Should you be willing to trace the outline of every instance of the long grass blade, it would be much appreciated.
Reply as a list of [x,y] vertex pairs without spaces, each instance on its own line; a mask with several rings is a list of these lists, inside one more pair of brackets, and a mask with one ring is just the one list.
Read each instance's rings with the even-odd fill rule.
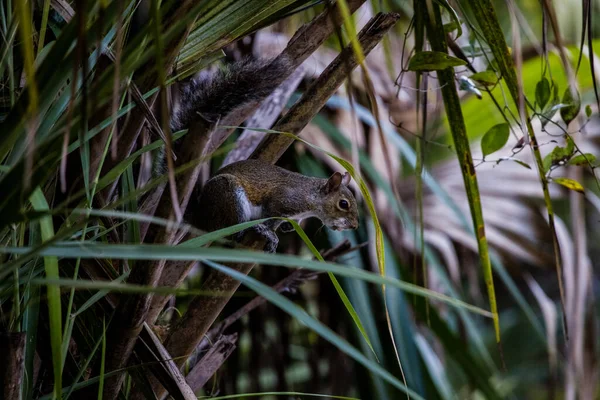
[[[50,326],[50,338],[54,379],[54,397],[61,399],[62,377],[62,357],[61,353],[62,331],[62,324],[60,294],[60,286],[56,284],[47,284],[47,298]],[[59,279],[58,257],[54,256],[45,256],[44,260],[46,275],[47,279]],[[54,229],[51,217],[45,217],[40,220],[40,234],[42,242],[52,239],[54,236]],[[32,194],[30,200],[34,209],[40,211],[50,209],[41,189],[37,188]]]
[[[349,269],[337,264],[319,262],[281,254],[268,254],[260,252],[245,250],[214,248],[189,248],[183,245],[175,246],[141,244],[135,245],[106,244],[79,242],[64,242],[59,244],[36,250],[38,255],[45,256],[53,256],[69,258],[107,258],[141,260],[153,260],[166,259],[184,261],[199,261],[210,260],[218,262],[257,263],[268,265],[278,265],[286,267],[304,268],[316,271],[331,272],[335,274],[364,280],[372,283],[393,286],[410,293],[442,301],[455,307],[462,308],[486,317],[493,317],[490,312],[466,303],[462,301],[409,283],[361,270]],[[16,248],[6,247],[0,249],[0,254],[25,254],[34,249],[27,247]],[[103,289],[110,288],[107,286],[97,286]]]
[[289,300],[269,287],[244,274],[213,262],[208,262],[207,264],[225,274],[227,274],[240,281],[246,286],[255,291],[275,305],[291,315],[297,320],[303,323],[316,332],[324,339],[328,341],[343,352],[385,380],[393,386],[415,399],[424,399],[415,392],[407,387],[386,370],[376,363],[370,360],[361,353],[342,338],[335,334],[331,329],[309,316],[306,312]]
[[[437,74],[442,91],[442,95],[446,112],[450,120],[450,127],[463,177],[465,187],[471,211],[471,215],[479,250],[479,254],[484,280],[486,284],[491,311],[493,315],[496,342],[500,345],[501,341],[500,334],[500,324],[491,264],[483,217],[479,190],[468,138],[462,113],[460,102],[456,88],[453,68],[439,70]],[[433,12],[431,17],[428,13],[428,35],[432,50],[447,53],[447,49],[440,11],[437,6],[433,6]]]

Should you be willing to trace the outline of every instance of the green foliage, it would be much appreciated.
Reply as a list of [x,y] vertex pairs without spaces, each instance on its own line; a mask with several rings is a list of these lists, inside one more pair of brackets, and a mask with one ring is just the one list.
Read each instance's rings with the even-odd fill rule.
[[535,93],[535,97],[537,105],[543,110],[550,99],[551,94],[550,83],[544,76],[536,85]]
[[[521,72],[522,77],[523,93],[526,98],[536,101],[538,108],[540,102],[536,96],[536,92],[539,82],[543,80],[540,74],[540,63],[544,62],[548,69],[548,76],[553,79],[546,78],[550,86],[550,95],[546,106],[542,109],[540,119],[545,126],[548,121],[562,106],[562,101],[558,93],[568,87],[568,81],[567,76],[560,62],[560,58],[555,52],[549,52],[547,60],[537,57],[524,60]],[[498,110],[491,96],[498,100],[503,99],[507,89],[502,79],[497,86],[490,90],[490,96],[484,95],[482,100],[472,97],[463,100],[462,105],[467,131],[470,138],[475,139],[480,137],[495,124],[506,122],[502,115]],[[591,78],[591,71],[588,64],[582,63],[580,70],[576,77],[577,84],[581,91],[588,91],[593,88],[593,82]],[[507,107],[506,114],[518,115],[518,109],[509,102],[501,101],[501,107]],[[580,51],[576,46],[568,46],[567,51],[571,54],[574,66]],[[600,48],[600,39],[594,39],[595,48]],[[451,142],[451,138],[449,134],[446,141]],[[584,59],[588,54],[584,52]]]
[[[516,2],[507,11],[490,1],[384,2],[370,5],[379,11],[402,11],[404,17],[390,41],[382,46],[392,74],[387,77],[374,53],[362,65],[364,80],[352,75],[344,92],[353,94],[352,100],[334,96],[283,158],[282,165],[295,164],[305,175],[326,176],[333,165],[349,170],[361,195],[361,224],[356,232],[333,232],[314,224],[291,221],[296,233],[281,237],[279,255],[234,248],[231,236],[267,221],[261,218],[205,234],[187,223],[162,218],[150,207],[153,196],[167,185],[168,176],[144,176],[144,167],[165,142],[156,133],[156,124],[168,135],[167,93],[222,57],[260,51],[260,34],[250,42],[233,42],[277,22],[265,35],[279,32],[283,20],[289,34],[319,13],[324,5],[302,0],[122,1],[11,1],[0,3],[0,214],[0,333],[26,332],[20,393],[23,399],[149,397],[158,357],[144,366],[134,359],[120,371],[110,370],[112,332],[119,332],[115,311],[136,295],[173,296],[160,318],[177,327],[193,300],[207,295],[205,270],[212,268],[245,285],[219,314],[213,328],[246,307],[247,296],[270,303],[249,313],[223,333],[237,335],[234,353],[196,395],[225,394],[215,398],[298,397],[333,398],[530,398],[551,386],[559,393],[592,393],[595,382],[582,380],[572,355],[584,353],[594,366],[600,355],[588,328],[597,322],[594,299],[585,288],[599,277],[593,267],[597,245],[598,155],[594,148],[598,119],[594,64],[600,44],[595,18],[567,30],[558,4]],[[188,261],[204,263],[201,272],[173,285],[132,283],[132,273],[149,267],[165,259],[168,273]],[[172,171],[177,180],[201,164],[200,176],[207,177],[220,157],[238,145],[233,134],[228,144],[177,167]],[[288,294],[266,284],[299,269],[328,274],[330,281],[315,279]],[[356,1],[340,1],[344,20],[338,47],[348,38],[361,62],[364,56],[356,35],[359,18],[350,16]],[[555,330],[557,307],[565,299],[572,302],[564,314],[579,341],[565,342]],[[186,236],[174,244],[148,242],[151,229],[177,230]],[[327,263],[323,252],[348,239],[352,250]],[[223,332],[209,331],[202,356],[215,350]],[[437,164],[450,153],[437,140],[444,134],[454,146],[452,164]],[[259,263],[250,277],[228,266]],[[483,161],[472,161],[473,139],[480,139]],[[112,383],[123,371],[127,375],[121,391],[113,394]],[[523,17],[532,27],[526,33],[509,25]],[[558,276],[549,271],[549,247],[554,253]],[[569,313],[576,308],[586,316],[585,324]],[[551,32],[556,16],[564,38]],[[406,38],[402,57],[392,45]],[[535,278],[543,293],[525,289]],[[187,137],[188,131],[173,132],[172,141]],[[578,387],[558,378],[572,375]],[[543,204],[548,209],[547,221],[538,212]],[[531,44],[548,52],[526,52]],[[17,353],[1,353],[0,363]],[[560,256],[573,268],[561,269]],[[582,4],[569,4],[579,16]],[[406,73],[392,87],[396,72]],[[542,37],[542,8],[547,31]],[[329,58],[314,54],[319,65]],[[272,136],[285,133],[256,129]],[[566,292],[561,280],[569,275]],[[502,337],[503,351],[494,342]]]
[[559,184],[567,188],[568,189],[576,191],[582,193],[586,192],[585,191],[582,185],[578,182],[572,179],[566,178],[552,178],[552,182]]
[[457,58],[450,56],[446,53],[435,51],[423,51],[415,54],[410,60],[408,66],[408,71],[437,71],[452,67],[466,65],[466,62]]
[[574,157],[569,160],[569,164],[571,165],[575,165],[579,166],[584,165],[595,165],[596,161],[596,156],[590,153],[584,153],[586,154],[581,154]]
[[494,71],[486,70],[487,71],[483,71],[472,74],[469,78],[478,83],[485,86],[492,86],[497,84],[498,82],[498,78],[495,73]]
[[568,87],[563,95],[562,102],[565,106],[560,109],[560,113],[563,120],[567,126],[576,118],[580,111],[581,106],[581,102],[579,92],[574,88]]
[[487,131],[483,137],[481,143],[482,152],[484,157],[493,153],[501,149],[507,143],[509,136],[510,132],[510,128],[508,124],[504,123],[493,126]]

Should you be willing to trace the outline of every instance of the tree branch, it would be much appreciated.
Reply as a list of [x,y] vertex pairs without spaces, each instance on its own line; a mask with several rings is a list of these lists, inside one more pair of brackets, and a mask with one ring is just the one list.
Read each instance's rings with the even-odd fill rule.
[[[273,130],[298,134],[320,110],[357,65],[357,60],[352,46],[347,46],[323,72],[319,77],[307,90],[299,101],[278,121]],[[369,21],[359,34],[359,42],[366,56],[381,41],[383,37],[399,18],[398,14],[391,13],[387,14],[379,13]],[[252,155],[251,158],[273,163],[277,161],[294,141],[294,139],[284,135],[267,135]]]

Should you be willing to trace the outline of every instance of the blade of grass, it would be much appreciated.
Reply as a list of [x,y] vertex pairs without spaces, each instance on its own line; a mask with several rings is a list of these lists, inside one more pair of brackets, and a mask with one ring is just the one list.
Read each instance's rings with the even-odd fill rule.
[[[340,284],[333,273],[329,272],[328,275],[334,286],[337,293],[363,338],[378,361],[377,356],[370,339],[359,316],[347,296]],[[297,222],[291,219],[284,219],[293,225],[296,232],[301,238],[314,256],[321,262],[326,262],[323,258],[304,231]]]
[[[64,242],[59,244],[49,246],[43,249],[38,249],[38,254],[44,256],[54,256],[68,258],[107,258],[139,260],[155,260],[164,259],[184,261],[198,261],[211,260],[221,262],[257,263],[287,267],[304,268],[317,271],[331,272],[340,275],[360,279],[377,284],[385,284],[399,288],[407,292],[439,300],[455,307],[462,308],[486,317],[493,317],[490,312],[451,297],[405,282],[365,271],[349,269],[337,264],[319,262],[281,254],[268,254],[256,251],[218,248],[189,248],[183,245],[175,246],[142,244],[130,245],[72,242]],[[6,247],[0,249],[0,254],[27,254],[33,248],[25,247],[16,248]],[[104,286],[99,282],[98,288],[106,289],[110,287]],[[59,282],[67,282],[65,279]]]
[[102,338],[101,357],[101,361],[99,377],[98,394],[98,400],[103,400],[103,394],[105,374],[105,370],[106,348],[106,321],[103,317],[103,331]]
[[[102,334],[95,340],[94,344],[90,350],[89,355],[79,369],[77,374],[71,385],[62,389],[63,393],[65,393],[65,400],[69,398],[74,390],[76,390],[81,387],[84,387],[97,381],[99,381],[99,377],[91,378],[80,384],[79,381],[87,370],[99,347],[105,342],[105,338],[106,334],[104,329]],[[104,374],[104,378],[114,373],[116,374],[118,371],[114,371],[107,374]],[[88,382],[91,380],[93,382]],[[110,319],[109,322],[110,325]]]
[[21,40],[23,56],[23,67],[27,82],[27,93],[29,97],[29,101],[27,105],[26,140],[27,145],[26,149],[25,164],[23,179],[23,185],[26,189],[30,187],[30,178],[33,167],[33,160],[35,149],[35,137],[38,121],[38,86],[35,77],[34,56],[33,45],[31,40],[32,34],[32,23],[29,6],[24,1],[18,1],[15,10],[19,23],[19,28]]
[[[486,284],[490,306],[493,316],[496,341],[501,346],[500,327],[493,277],[486,235],[476,174],[471,153],[459,98],[455,84],[454,71],[451,67],[437,72],[445,108],[450,123],[450,127],[460,165],[471,213],[472,221],[478,245],[480,262],[482,267],[484,280]],[[428,22],[428,37],[433,50],[448,53],[439,5],[431,5],[432,16],[428,13],[424,16]]]
[[[517,302],[541,339],[545,340],[544,330],[536,315],[502,264],[498,256],[492,252],[491,256],[492,266]],[[473,232],[473,228],[455,202],[433,177],[424,170],[422,179],[432,192],[436,194],[455,215],[467,231]],[[396,147],[412,168],[416,168],[416,155],[410,146],[395,130],[389,123],[384,123],[384,131],[390,140],[390,143]],[[408,228],[414,232],[410,225],[407,212],[399,216],[398,205],[389,186],[374,174],[375,170],[371,168],[373,172],[370,177],[375,180],[388,196],[390,203],[395,205],[394,210],[401,219],[406,222]],[[316,122],[338,142],[342,143],[345,148],[350,148],[350,144],[342,135],[338,134],[336,128],[317,115]],[[355,109],[360,120],[373,128],[376,124],[374,118],[367,109],[355,104]],[[346,100],[334,95],[327,103],[329,107],[349,110],[350,106]],[[371,163],[365,155],[363,169]]]
[[[56,284],[47,284],[47,301],[49,314],[50,328],[50,337],[54,382],[54,397],[61,399],[62,377],[62,359],[61,352],[62,330],[61,304],[60,299],[60,286]],[[54,256],[45,256],[44,260],[46,275],[49,279],[59,279],[58,257]],[[40,220],[40,233],[42,242],[46,242],[54,237],[54,229],[51,217],[45,217]],[[41,189],[37,188],[32,194],[30,200],[33,207],[37,211],[50,209]]]
[[[364,324],[366,334],[372,342],[373,355],[369,356],[381,364],[385,366],[385,356],[374,316],[372,311],[373,304],[367,289],[366,283],[359,280],[349,279],[343,277],[341,283],[346,290],[349,300],[356,308],[357,312]],[[296,163],[301,173],[310,176],[318,176],[323,178],[327,178],[327,174],[323,166],[312,157],[306,156],[301,156]],[[347,231],[339,231],[327,230],[327,234],[330,243],[339,243],[345,240],[349,240],[353,247],[358,246],[357,232]],[[372,377],[374,389],[373,396],[379,399],[386,400],[390,397],[384,381],[379,377]],[[344,262],[348,268],[354,268],[362,270],[369,269],[364,266],[361,257],[352,257],[352,262]],[[366,349],[369,345],[364,341],[360,341],[361,346]]]
[[[26,286],[23,299],[25,306],[23,313],[23,330],[27,333],[25,353],[25,369],[24,384],[22,388],[22,398],[25,399],[33,398],[34,383],[33,379],[34,375],[34,359],[36,351],[37,337],[37,330],[39,318],[39,301],[40,291],[38,286],[27,283]],[[41,241],[39,224],[35,223],[31,223],[29,229],[29,238],[28,243],[33,244],[37,244]]]
[[321,337],[358,362],[373,373],[376,374],[398,389],[415,399],[423,399],[417,393],[407,387],[386,370],[376,363],[367,358],[355,348],[346,341],[336,334],[329,328],[308,315],[304,310],[286,298],[269,287],[244,274],[208,260],[207,264],[211,267],[240,281],[246,286],[250,288],[275,305],[292,316],[298,321],[306,325],[320,335]]
[[430,345],[422,335],[418,334],[415,337],[415,342],[423,359],[423,363],[428,368],[432,380],[439,393],[441,398],[445,400],[458,398],[455,394],[446,374],[445,369],[438,356]]
[[544,200],[548,215],[548,223],[552,237],[557,277],[559,286],[563,316],[563,330],[568,341],[566,320],[564,287],[560,255],[560,251],[555,224],[553,206],[548,187],[548,181],[544,169],[543,162],[534,130],[526,107],[521,102],[519,87],[513,60],[511,56],[496,14],[494,6],[489,0],[469,0],[470,7],[493,54],[501,74],[508,88],[517,109],[523,111],[531,149],[533,153],[539,176],[544,196]]
[[39,37],[37,50],[38,57],[44,45],[48,19],[50,4],[51,0],[45,0],[43,7],[41,24],[39,32]]

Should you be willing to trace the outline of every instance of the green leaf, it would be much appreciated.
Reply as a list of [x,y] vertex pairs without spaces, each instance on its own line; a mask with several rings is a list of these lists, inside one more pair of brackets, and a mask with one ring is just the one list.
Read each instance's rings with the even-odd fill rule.
[[484,157],[495,152],[499,150],[507,143],[509,136],[510,129],[508,123],[502,123],[494,126],[487,131],[483,137],[481,143],[482,152]]
[[568,178],[553,178],[553,180],[552,181],[565,187],[571,190],[578,191],[576,192],[584,193],[585,191],[583,187],[580,183],[575,180]]
[[544,157],[543,162],[543,168],[545,173],[547,173],[550,169],[552,165],[552,153],[549,153]]
[[586,105],[585,109],[586,117],[589,118],[591,117],[592,113],[592,109],[590,105],[588,105],[590,104]]
[[573,154],[575,150],[575,145],[573,139],[568,135],[566,135],[565,138],[566,143],[566,147],[565,147],[568,157],[571,157]]
[[567,138],[567,145],[564,147],[558,146],[554,148],[550,155],[552,165],[561,165],[567,162],[572,156],[574,152],[574,145],[573,141],[569,138]]
[[520,160],[515,159],[511,159],[511,161],[513,161],[518,164],[528,169],[531,169],[531,166],[528,164]]
[[[565,91],[562,99],[562,103],[568,106],[561,108],[560,114],[562,118],[567,125],[576,118],[579,113],[581,107],[581,103],[580,96],[578,92],[575,88],[568,87]],[[576,95],[573,98],[573,92]]]
[[550,83],[545,77],[536,84],[535,94],[536,102],[541,109],[543,109],[550,99],[551,92]]
[[448,33],[452,32],[458,29],[459,25],[456,21],[451,21],[451,22],[444,24],[444,30],[447,34]]
[[451,67],[462,66],[467,64],[466,62],[460,59],[450,56],[446,53],[435,51],[423,51],[415,54],[409,61],[408,70],[413,71],[432,71],[443,70]]
[[482,71],[474,74],[470,76],[470,80],[471,79],[482,85],[487,86],[492,86],[498,83],[498,78],[495,72],[491,70],[485,70],[487,71]]
[[[54,390],[55,396],[60,397],[60,391],[62,387],[62,357],[61,353],[62,331],[62,319],[61,312],[60,287],[56,284],[47,284],[47,300],[49,316],[50,336],[50,342],[55,389]],[[54,230],[52,216],[46,216],[39,220],[41,237],[42,243],[51,240],[54,236]],[[46,277],[50,279],[55,279],[59,278],[58,257],[49,255],[44,257],[44,261]],[[30,197],[31,204],[36,211],[50,210],[47,201],[41,189],[38,187],[33,192]]]
[[[445,69],[437,73],[441,89],[444,106],[448,119],[452,136],[459,161],[464,184],[473,224],[482,271],[488,294],[488,298],[493,317],[496,342],[501,343],[500,324],[488,244],[488,240],[485,231],[485,225],[481,203],[481,198],[471,152],[460,100],[456,89],[454,69]],[[447,45],[441,27],[442,20],[439,11],[434,9],[434,22],[430,16],[427,30],[429,41],[433,49],[437,51],[447,51]]]
[[584,153],[586,154],[581,154],[572,158],[569,162],[568,164],[571,165],[588,165],[592,164],[593,165],[596,161],[596,156],[590,153]]
[[557,102],[557,100],[552,100],[542,112],[540,118],[542,126],[543,128],[552,119],[558,110],[568,106],[567,105],[560,103]]

